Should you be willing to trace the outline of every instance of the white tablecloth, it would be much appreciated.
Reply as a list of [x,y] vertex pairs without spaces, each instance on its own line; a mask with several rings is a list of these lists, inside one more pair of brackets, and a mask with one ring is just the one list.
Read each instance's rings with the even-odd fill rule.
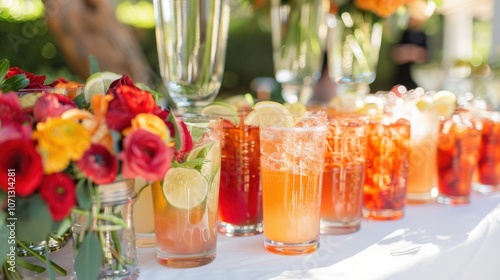
[[[321,236],[320,249],[312,254],[297,256],[283,256],[267,252],[263,247],[263,235],[231,238],[219,235],[218,240],[217,256],[214,262],[202,267],[187,269],[175,269],[164,267],[156,263],[154,248],[139,248],[140,279],[153,280],[162,279],[236,279],[240,280],[249,279],[400,279],[408,280],[415,279],[422,280],[465,279],[500,280],[500,194],[482,195],[474,192],[470,204],[461,206],[450,206],[435,204],[407,206],[404,219],[394,221],[363,221],[360,231],[354,234],[334,236]],[[68,260],[72,258],[65,248],[57,258]]]

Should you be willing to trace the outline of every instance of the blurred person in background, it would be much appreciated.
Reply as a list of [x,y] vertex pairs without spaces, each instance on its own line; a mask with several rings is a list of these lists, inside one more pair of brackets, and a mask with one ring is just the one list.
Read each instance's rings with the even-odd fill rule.
[[428,52],[427,37],[423,29],[424,25],[428,18],[432,15],[434,8],[429,6],[431,4],[426,0],[416,0],[408,5],[408,26],[403,32],[401,38],[398,43],[394,45],[391,53],[392,59],[396,65],[394,75],[393,85],[402,85],[409,89],[413,89],[418,86],[412,78],[411,73],[411,66],[416,63],[418,64],[425,63],[429,57]]

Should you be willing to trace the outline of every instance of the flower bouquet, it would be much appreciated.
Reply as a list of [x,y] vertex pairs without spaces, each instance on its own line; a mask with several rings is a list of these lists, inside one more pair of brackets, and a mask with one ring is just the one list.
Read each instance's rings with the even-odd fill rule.
[[[185,153],[192,149],[192,140],[185,124],[177,120],[166,110],[159,107],[152,92],[138,87],[124,74],[109,85],[104,93],[97,92],[91,95],[77,95],[72,99],[66,95],[46,93],[25,97],[12,92],[0,92],[0,151],[8,151],[0,155],[0,197],[2,202],[0,228],[4,233],[8,230],[10,203],[15,207],[16,231],[15,239],[27,242],[37,242],[45,240],[57,229],[72,226],[75,252],[74,272],[77,279],[95,279],[109,277],[127,277],[134,280],[138,275],[137,261],[131,210],[134,196],[133,181],[137,176],[149,182],[161,180],[169,168],[175,153]],[[73,88],[75,84],[62,79],[46,86],[42,77],[11,68],[7,73],[18,72],[16,79],[23,83],[13,83],[8,73],[3,83],[7,91],[31,86],[39,88],[55,86]],[[1,242],[1,257],[9,249]],[[10,185],[15,191],[15,197],[11,197]],[[9,271],[9,263],[3,266]],[[17,264],[21,260],[14,257]]]
[[[19,267],[38,273],[45,271],[45,267],[28,263],[17,255],[28,255],[36,257],[60,274],[65,275],[67,271],[50,261],[43,254],[65,244],[58,243],[68,240],[61,237],[66,237],[70,225],[69,216],[76,201],[75,184],[70,176],[59,170],[53,170],[50,164],[44,162],[40,142],[38,142],[37,121],[45,118],[56,110],[45,110],[42,101],[35,108],[28,106],[24,109],[15,91],[22,89],[39,88],[50,88],[49,84],[44,86],[45,76],[37,76],[31,73],[27,73],[16,67],[9,68],[10,64],[5,60],[0,60],[0,151],[0,211],[0,238],[1,274],[6,279],[17,279],[21,277]],[[63,103],[71,100],[61,99]]]

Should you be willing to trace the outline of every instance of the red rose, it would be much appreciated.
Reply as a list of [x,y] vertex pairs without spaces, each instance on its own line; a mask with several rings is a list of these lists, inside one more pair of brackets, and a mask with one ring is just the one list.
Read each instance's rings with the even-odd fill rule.
[[110,84],[109,88],[107,93],[110,93],[110,91],[115,89],[124,85],[131,87],[137,90],[140,90],[127,75],[123,75],[121,78],[114,81]]
[[80,170],[92,181],[97,184],[107,184],[113,182],[115,179],[117,174],[118,166],[116,158],[103,146],[98,144],[92,144],[90,148],[86,151],[82,158],[76,163]]
[[76,203],[76,197],[75,184],[71,177],[63,173],[57,173],[44,176],[39,191],[42,198],[47,204],[50,212],[54,221],[60,221],[69,216],[73,207]]
[[62,115],[66,111],[77,107],[73,100],[66,96],[61,94],[44,94],[37,99],[33,110],[33,114],[36,120],[43,122],[49,117],[58,117]]
[[169,149],[163,140],[156,135],[143,129],[138,129],[127,135],[124,140],[124,149],[119,156],[123,163],[122,168],[122,173],[125,178],[130,178],[141,177],[146,180],[152,182],[163,178],[165,174],[171,165],[171,158]]
[[[34,146],[31,142],[20,139],[12,139],[0,143],[0,188],[5,191],[7,191],[9,187],[15,186],[16,196],[29,196],[37,189],[42,178],[43,172],[43,168],[41,159]],[[9,174],[9,170],[13,170],[13,172]]]
[[120,131],[130,126],[131,121],[138,113],[152,113],[157,107],[154,98],[150,92],[141,90],[136,87],[132,87],[125,85],[120,86],[109,90],[108,93],[112,95],[113,99],[109,102],[106,114],[106,121],[110,129]]
[[29,119],[24,113],[20,102],[17,96],[17,94],[13,92],[4,94],[0,93],[0,124],[14,123],[21,124]]
[[24,88],[26,89],[33,88],[37,89],[42,88],[50,88],[50,86],[44,85],[45,79],[46,81],[46,76],[44,75],[37,76],[32,73],[28,72],[26,72],[17,67],[11,67],[8,72],[5,78],[6,79],[19,74],[25,74],[27,79],[30,81],[28,85]]

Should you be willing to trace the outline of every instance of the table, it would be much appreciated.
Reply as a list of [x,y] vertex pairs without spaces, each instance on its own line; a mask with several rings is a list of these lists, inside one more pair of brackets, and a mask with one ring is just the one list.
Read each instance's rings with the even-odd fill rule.
[[[473,192],[470,205],[450,206],[432,203],[424,205],[410,205],[406,207],[405,218],[395,221],[363,221],[360,231],[354,234],[333,236],[322,235],[320,241],[320,249],[312,254],[297,256],[283,256],[267,252],[263,247],[263,235],[258,236],[231,238],[219,235],[218,240],[217,256],[214,262],[203,267],[187,269],[174,269],[161,266],[155,262],[155,248],[139,248],[140,279],[154,280],[173,279],[200,279],[207,280],[236,279],[240,280],[271,279],[385,279],[424,280],[463,279],[500,280],[500,193],[485,195]],[[64,248],[56,258],[68,261],[72,259],[69,249]]]

